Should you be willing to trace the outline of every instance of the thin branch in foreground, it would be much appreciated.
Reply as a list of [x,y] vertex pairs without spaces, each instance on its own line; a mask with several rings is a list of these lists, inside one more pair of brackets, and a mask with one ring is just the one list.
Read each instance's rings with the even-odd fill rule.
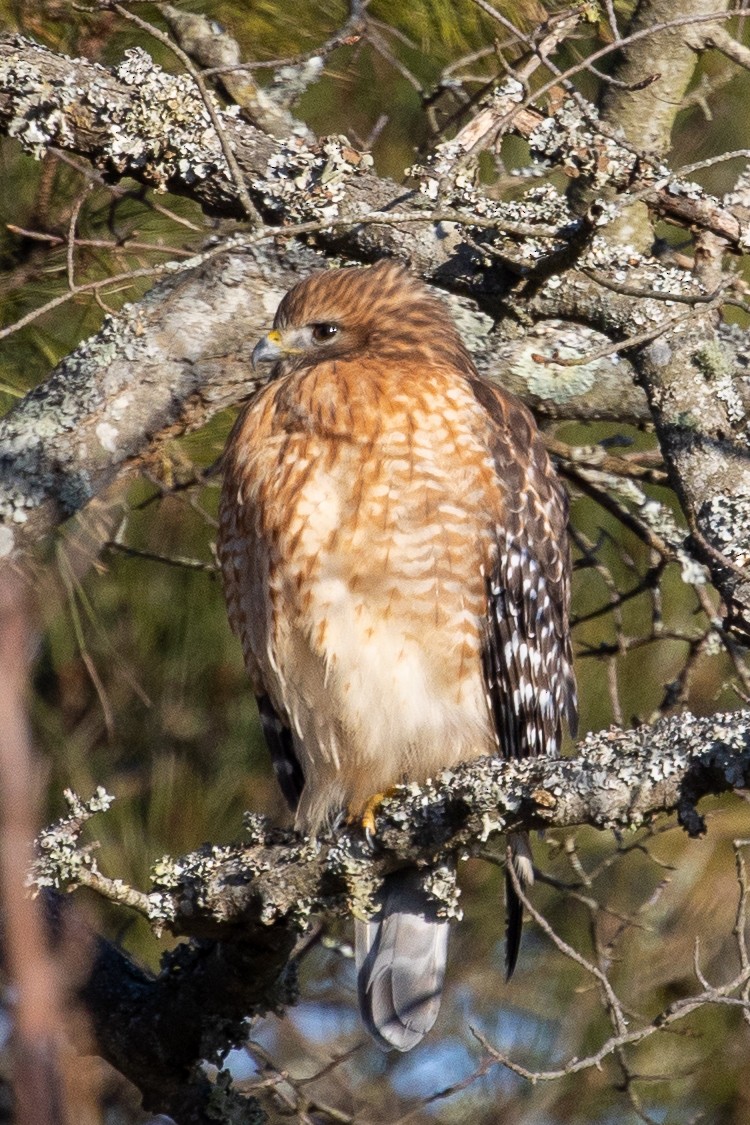
[[449,1099],[470,1088],[487,1074],[497,1061],[487,1055],[472,1072],[464,1078],[450,1084],[420,1100],[419,1105],[393,1121],[390,1125],[406,1125],[427,1107]]
[[42,912],[25,890],[36,824],[39,772],[34,757],[26,713],[25,698],[30,645],[27,592],[19,578],[6,570],[0,574],[0,798],[0,866],[5,966],[14,996],[11,1033],[12,1081],[18,1125],[62,1125],[71,1120],[70,1093],[76,1094],[80,1110],[93,1114],[92,1091],[87,1088],[85,1078],[66,1066],[69,997],[65,995],[61,958],[49,949]]
[[743,1014],[750,1011],[750,1001],[743,996],[735,998],[732,993],[743,990],[750,980],[750,969],[746,969],[721,987],[709,987],[697,995],[675,1002],[666,1008],[647,1025],[610,1038],[604,1042],[598,1050],[583,1058],[574,1057],[563,1066],[553,1070],[535,1071],[528,1069],[497,1049],[482,1033],[472,1028],[472,1034],[497,1062],[501,1063],[510,1070],[534,1084],[538,1082],[554,1081],[565,1076],[594,1068],[599,1069],[602,1063],[620,1047],[637,1045],[659,1032],[665,1030],[699,1009],[711,1004],[740,1008]]
[[743,849],[750,846],[750,840],[744,839],[736,839],[733,843],[739,891],[739,895],[737,909],[733,931],[737,944],[742,972],[748,974],[748,978],[742,988],[741,994],[748,1006],[742,1013],[745,1023],[750,1027],[750,957],[748,953],[747,935],[748,923],[748,905],[749,895],[747,873]]
[[[176,257],[188,258],[194,256],[194,252],[190,250],[165,244],[135,241],[128,236],[119,240],[75,238],[74,243],[76,248],[88,248],[108,250],[114,253],[120,252],[141,251],[164,253]],[[29,230],[7,222],[5,226],[7,230],[21,238],[43,242],[53,246],[65,244],[66,240],[60,236],[41,231]]]
[[115,540],[111,540],[103,545],[103,549],[113,553],[118,553],[129,557],[152,561],[180,569],[190,570],[215,574],[220,570],[217,563],[181,556],[169,556],[156,552],[130,546],[124,543]]
[[40,317],[79,295],[89,293],[95,295],[101,290],[119,284],[145,278],[159,278],[170,270],[169,262],[158,266],[141,268],[83,284],[77,284],[21,317],[10,325],[0,329],[0,340],[9,337]]
[[506,868],[514,888],[524,907],[548,938],[563,955],[577,964],[596,979],[602,990],[616,1026],[617,1035],[624,1034],[627,1023],[621,1002],[616,995],[608,978],[601,968],[585,957],[569,944],[563,940],[530,901],[515,870],[511,849],[509,846],[506,850]]

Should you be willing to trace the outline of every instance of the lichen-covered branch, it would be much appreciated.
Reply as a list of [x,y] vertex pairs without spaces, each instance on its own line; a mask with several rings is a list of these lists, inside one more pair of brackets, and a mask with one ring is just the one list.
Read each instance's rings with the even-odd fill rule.
[[[80,845],[77,833],[94,810],[73,797],[72,815],[43,834],[35,880],[46,888],[88,885],[114,900],[141,909],[155,927],[198,940],[169,954],[158,977],[152,978],[115,949],[102,941],[90,980],[83,990],[102,1053],[144,1091],[146,1106],[175,1114],[179,1120],[201,1122],[211,1089],[196,1069],[201,1059],[215,1060],[246,1035],[246,1018],[285,1007],[296,999],[292,951],[312,912],[367,913],[382,875],[406,859],[432,867],[431,889],[448,915],[458,913],[449,857],[479,854],[513,827],[569,827],[580,824],[621,831],[645,825],[660,814],[674,813],[691,836],[705,831],[696,803],[704,796],[750,786],[750,711],[739,711],[702,719],[686,714],[635,731],[611,730],[588,736],[573,759],[514,763],[485,758],[448,772],[423,787],[403,786],[380,805],[375,850],[352,830],[313,842],[290,831],[269,830],[258,817],[248,818],[249,839],[242,845],[206,847],[178,860],[163,859],[156,865],[149,895],[129,895],[120,883],[100,876],[93,851]],[[108,799],[101,793],[94,798],[95,808],[105,808]]]
[[161,441],[206,421],[210,415],[251,392],[254,385],[248,357],[253,341],[268,323],[277,299],[295,274],[278,266],[279,290],[270,287],[262,264],[249,255],[228,254],[193,264],[189,270],[178,272],[115,317],[108,317],[101,331],[70,354],[51,375],[0,422],[0,556],[7,557],[33,543],[104,490],[137,459],[138,463]]
[[[161,190],[190,196],[211,213],[241,218],[244,213],[205,105],[188,75],[172,76],[161,70],[141,48],[128,51],[121,65],[111,70],[81,59],[71,60],[19,36],[0,37],[0,130],[15,138],[33,155],[40,156],[50,146],[81,154],[113,180],[128,176]],[[468,149],[478,126],[443,147],[425,171],[424,191],[407,191],[374,173],[370,156],[355,151],[342,136],[312,140],[294,135],[279,141],[238,118],[236,111],[216,109],[255,206],[269,219],[284,225],[302,221],[349,218],[349,229],[324,232],[322,242],[366,257],[378,252],[407,254],[420,272],[462,279],[462,285],[479,296],[487,289],[481,277],[456,268],[457,232],[403,227],[373,230],[356,223],[374,211],[395,210],[423,213],[432,180]],[[692,184],[683,185],[669,168],[620,145],[606,132],[598,132],[596,112],[569,98],[562,101],[548,115],[524,104],[521,83],[512,82],[495,90],[475,120],[488,119],[486,133],[496,132],[498,122],[528,141],[536,158],[557,161],[574,177],[596,169],[596,179],[621,191],[644,191],[653,206],[682,222],[691,222],[696,203],[703,203],[702,219],[742,249],[750,243],[747,226],[704,193],[697,198]],[[495,204],[498,220],[514,206]],[[478,214],[486,213],[487,199]]]
[[[637,374],[646,392],[672,482],[684,508],[693,535],[695,552],[707,563],[727,605],[729,620],[743,633],[750,634],[750,552],[746,549],[750,532],[750,472],[747,405],[732,359],[717,337],[719,302],[696,307],[694,315],[630,355]],[[601,119],[658,159],[670,148],[672,128],[695,67],[696,52],[711,43],[711,30],[698,25],[685,31],[669,25],[676,17],[703,16],[726,9],[729,5],[700,0],[640,0],[630,28],[632,34],[651,27],[655,31],[635,46],[626,47],[618,75],[626,85],[605,87]],[[722,285],[721,251],[730,239],[717,241],[705,222],[696,254],[697,278],[712,287]],[[654,72],[662,76],[659,84],[643,83]],[[698,209],[708,201],[696,199]]]
[[[366,910],[370,894],[386,872],[405,860],[431,865],[455,854],[470,856],[484,849],[489,838],[516,828],[569,827],[584,824],[621,831],[645,825],[658,815],[675,812],[689,835],[700,835],[705,829],[696,804],[704,796],[750,786],[750,711],[735,711],[703,719],[685,714],[633,731],[614,729],[587,736],[576,757],[553,761],[542,759],[513,764],[497,758],[481,759],[447,772],[423,786],[401,786],[378,809],[377,845],[373,852],[359,834],[349,830],[312,842],[290,831],[267,830],[257,817],[247,821],[251,840],[245,845],[206,847],[180,860],[161,860],[154,873],[153,887],[142,908],[151,922],[179,934],[207,937],[262,935],[268,927],[283,924],[299,929],[312,911],[350,909],[353,902]],[[82,866],[97,872],[91,852],[77,853],[78,843],[67,819],[59,831],[52,827],[45,832],[35,878],[41,885],[58,887],[85,882],[123,903],[121,890],[109,892],[106,885],[80,872]]]
[[[82,59],[72,60],[15,35],[0,38],[0,130],[16,138],[31,154],[39,156],[50,146],[83,155],[112,181],[128,176],[159,190],[190,196],[211,214],[243,219],[243,207],[204,101],[189,75],[172,76],[161,70],[141,48],[129,50],[120,66],[110,70]],[[375,243],[368,229],[356,230],[356,219],[387,208],[398,200],[399,209],[425,210],[422,202],[412,203],[395,184],[371,172],[372,158],[355,151],[342,136],[312,141],[294,133],[281,142],[238,118],[237,107],[223,110],[216,104],[215,112],[253,202],[266,218],[280,224],[339,218],[346,212],[353,224],[346,240],[351,250],[372,254]],[[434,231],[423,229],[411,253],[421,269],[435,268],[449,256]],[[394,231],[379,235],[378,246],[385,239],[393,253],[408,236]],[[328,242],[341,241],[340,233]]]
[[[742,371],[719,327],[716,308],[721,296],[686,315],[655,299],[634,297],[603,284],[589,273],[584,277],[570,269],[561,284],[541,287],[530,306],[540,316],[559,315],[584,319],[601,331],[635,342],[627,353],[648,398],[673,486],[681,500],[692,533],[692,552],[708,566],[713,582],[723,596],[731,625],[744,636],[750,627],[750,585],[746,544],[750,533],[750,459],[747,455],[748,412],[747,391]],[[667,274],[647,259],[633,257],[631,251],[610,247],[600,249],[601,258],[616,263],[624,253],[632,257],[629,284],[648,288],[658,273],[663,282]],[[694,291],[696,280],[678,270],[670,270],[677,291]]]
[[172,865],[163,863],[152,890],[162,898],[153,904],[149,917],[178,933],[218,936],[229,926],[262,927],[287,921],[297,925],[310,911],[365,904],[381,876],[403,860],[433,864],[455,854],[470,855],[482,849],[491,836],[519,826],[565,828],[583,824],[620,831],[639,827],[660,814],[675,812],[689,835],[700,835],[705,827],[696,807],[700,797],[750,785],[750,711],[737,711],[702,719],[686,713],[634,731],[612,730],[588,735],[576,757],[555,761],[541,759],[512,764],[496,758],[483,759],[446,772],[425,786],[402,786],[378,808],[377,847],[373,855],[357,834],[342,833],[313,847],[294,833],[267,838],[257,821],[250,826],[255,838],[248,847],[203,850]]

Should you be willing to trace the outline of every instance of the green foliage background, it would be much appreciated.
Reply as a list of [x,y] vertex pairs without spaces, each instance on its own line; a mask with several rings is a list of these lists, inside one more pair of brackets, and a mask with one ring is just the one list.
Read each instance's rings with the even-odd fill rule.
[[[156,858],[239,836],[243,809],[286,815],[268,767],[237,643],[229,633],[216,574],[107,551],[81,573],[73,548],[80,533],[74,525],[43,550],[39,560],[39,624],[32,699],[35,738],[47,772],[47,818],[60,814],[64,786],[86,795],[101,783],[118,798],[113,810],[94,824],[103,870],[142,887]],[[337,1093],[346,1113],[367,1106],[366,1120],[389,1120],[389,1105],[408,1106],[469,1073],[479,1057],[469,1024],[538,1067],[590,1050],[608,1034],[599,996],[530,926],[516,979],[506,988],[502,978],[502,892],[499,872],[489,864],[472,864],[463,878],[466,922],[454,928],[450,986],[435,1037],[411,1056],[391,1061],[368,1047],[339,1070]],[[213,226],[192,203],[125,184],[116,192],[88,180],[74,164],[51,156],[37,164],[6,139],[0,147],[0,260],[3,324],[10,324],[66,290],[66,234],[72,210],[83,193],[77,234],[88,241],[137,240],[139,248],[80,247],[76,259],[77,280],[99,279],[197,249]],[[615,985],[644,1013],[694,989],[692,945],[700,934],[705,971],[723,973],[733,954],[731,934],[737,892],[728,841],[748,833],[745,806],[737,802],[717,807],[707,840],[689,843],[674,829],[648,843],[660,867],[632,839],[618,845],[630,854],[613,864],[614,842],[589,831],[577,834],[578,854],[587,870],[600,870],[591,889],[622,915],[654,896],[654,904],[613,948]],[[397,179],[429,140],[420,94],[395,64],[369,46],[339,48],[294,111],[320,133],[346,132],[362,146],[384,112],[389,117],[372,148],[379,172]],[[642,1072],[654,1076],[640,1094],[658,1121],[683,1122],[697,1109],[708,1122],[745,1122],[748,1108],[747,1031],[733,1011],[700,1013],[687,1034],[653,1040],[638,1056]],[[120,539],[135,549],[211,563],[218,486],[215,475],[203,487],[178,487],[215,463],[232,420],[229,413],[175,447],[139,481],[113,495]],[[635,1110],[614,1087],[616,1066],[534,1090],[496,1067],[464,1091],[415,1112],[418,1121],[631,1122]],[[499,29],[469,0],[373,0],[369,10],[397,62],[429,90],[449,62],[492,42]],[[255,1033],[289,1068],[311,1066],[358,1036],[350,961],[342,957],[335,934],[305,962],[302,1006],[280,1026],[271,1020]],[[618,678],[624,722],[648,722],[685,658],[685,642],[659,638],[608,663],[583,654],[579,662],[583,733],[614,721],[607,676]],[[29,5],[1,0],[0,20],[64,52],[114,64],[130,46],[143,45],[160,65],[176,71],[180,65],[167,49],[114,16],[55,0]],[[210,15],[233,33],[248,59],[280,59],[310,50],[342,24],[347,8],[338,3],[192,2],[183,6]],[[101,321],[105,311],[89,298],[70,301],[4,340],[0,352],[0,409],[8,409]],[[674,165],[748,145],[747,78],[709,59],[698,80],[712,83],[710,122],[695,104],[683,112],[675,139]],[[600,557],[619,588],[628,590],[650,563],[644,546],[590,500],[577,499],[573,523],[594,541],[604,536]],[[687,702],[700,713],[738,705],[725,657],[707,654],[697,663]],[[590,918],[581,903],[540,885],[534,898],[564,937],[591,951]],[[694,595],[671,570],[662,583],[665,626],[684,631],[699,626]],[[575,577],[575,613],[585,615],[608,600],[601,576],[582,568]],[[536,851],[539,864],[567,883],[577,878],[564,842],[554,834]],[[623,427],[569,425],[559,432],[570,443],[593,443],[618,433],[647,446],[654,439]],[[581,653],[618,640],[611,615],[605,614],[576,629]],[[137,923],[120,936],[135,954],[156,967],[162,947]],[[650,602],[643,594],[624,608],[624,633],[649,636]],[[503,14],[528,29],[544,12],[539,3],[501,4]],[[146,280],[107,294],[112,309],[145,292]],[[724,164],[705,175],[712,190],[728,188],[733,166]],[[603,20],[593,20],[577,51],[606,35]],[[138,15],[161,25],[156,5],[138,5]],[[617,915],[598,917],[603,934],[614,936]],[[111,935],[120,932],[122,915],[102,918]],[[472,74],[489,74],[490,59],[471,64]],[[59,236],[59,243],[41,242],[22,231]],[[663,488],[653,493],[676,508],[674,497]]]

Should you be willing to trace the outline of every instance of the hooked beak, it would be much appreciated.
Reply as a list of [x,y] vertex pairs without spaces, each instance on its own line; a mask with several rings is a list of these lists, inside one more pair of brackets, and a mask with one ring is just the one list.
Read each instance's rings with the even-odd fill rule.
[[258,342],[253,350],[251,358],[251,363],[253,370],[257,370],[259,365],[269,363],[273,364],[284,356],[284,350],[281,345],[281,334],[276,330],[272,330]]

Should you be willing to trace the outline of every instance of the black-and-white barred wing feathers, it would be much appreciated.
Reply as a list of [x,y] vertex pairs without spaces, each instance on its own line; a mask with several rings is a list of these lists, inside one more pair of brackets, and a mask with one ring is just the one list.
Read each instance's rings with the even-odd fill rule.
[[[477,399],[485,407],[491,423],[490,444],[497,475],[498,490],[494,556],[487,579],[486,627],[483,651],[485,685],[500,752],[507,759],[560,753],[563,716],[575,735],[577,703],[569,629],[570,558],[566,532],[568,499],[555,475],[534,421],[520,401],[479,380],[471,384]],[[520,948],[523,912],[510,870],[506,868],[506,976],[512,976]],[[523,886],[533,882],[533,868],[527,833],[513,831],[508,839],[515,874]]]
[[566,531],[568,508],[567,495],[555,475],[537,429],[523,405],[482,382],[473,389],[495,423],[492,450],[503,495],[497,524],[495,557],[487,581],[487,614],[484,661],[486,687],[501,754],[508,759],[560,753],[563,717],[575,734],[577,705],[569,627],[570,559]]

